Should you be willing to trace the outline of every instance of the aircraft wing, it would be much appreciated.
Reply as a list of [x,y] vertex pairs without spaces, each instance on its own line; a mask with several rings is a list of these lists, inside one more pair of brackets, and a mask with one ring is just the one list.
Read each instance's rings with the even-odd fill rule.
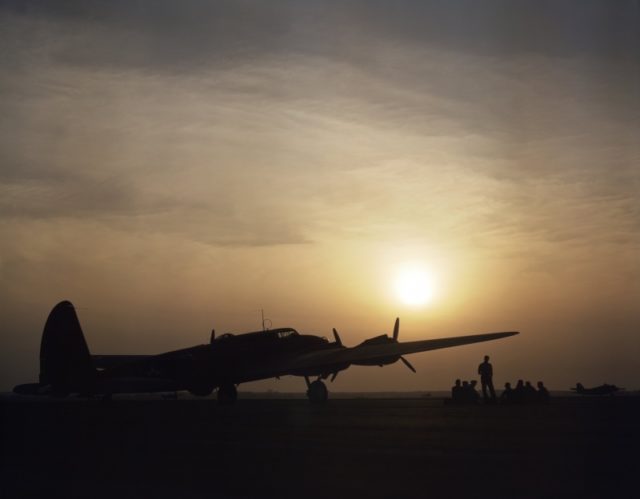
[[519,332],[498,332],[492,333],[416,341],[404,342],[392,342],[380,344],[366,344],[353,347],[318,351],[302,355],[292,360],[286,368],[297,369],[311,368],[318,366],[337,364],[345,364],[396,356],[458,346],[475,343],[494,340],[519,334]]

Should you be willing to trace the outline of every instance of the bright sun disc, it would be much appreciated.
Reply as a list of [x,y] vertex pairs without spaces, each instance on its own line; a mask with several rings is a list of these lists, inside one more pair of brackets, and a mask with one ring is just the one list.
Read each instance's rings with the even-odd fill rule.
[[406,305],[413,306],[419,306],[428,304],[432,301],[435,293],[435,284],[433,276],[422,266],[413,264],[402,267],[398,272],[395,279],[395,292],[398,299]]

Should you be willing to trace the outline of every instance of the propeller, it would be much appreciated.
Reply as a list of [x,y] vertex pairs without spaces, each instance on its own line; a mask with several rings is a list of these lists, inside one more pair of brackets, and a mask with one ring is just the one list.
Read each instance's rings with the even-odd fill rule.
[[[354,365],[378,365],[382,366],[394,363],[400,360],[404,363],[407,368],[416,373],[416,370],[410,362],[400,355],[381,355],[380,357],[352,362]],[[366,340],[357,347],[362,347],[372,345],[382,345],[392,343],[398,343],[400,321],[399,323],[399,318],[396,318],[391,338],[388,334],[383,334]],[[333,334],[336,341],[332,344],[342,348],[343,346],[342,342],[337,330],[333,327]],[[334,381],[337,376],[338,370],[332,373],[331,381]]]
[[[393,332],[393,340],[394,342],[398,342],[399,330],[399,317],[397,317],[395,322]],[[409,369],[415,373],[417,372],[415,368],[411,365],[411,363],[402,356],[398,357]]]
[[335,340],[335,344],[336,344],[339,346],[343,346],[341,340],[341,339],[336,329],[334,328],[333,327],[333,332]]
[[[333,328],[333,333],[335,340],[334,344],[338,346],[339,347],[343,347],[343,345],[340,337],[336,328]],[[330,380],[332,383],[336,378],[339,372],[340,371],[334,371]]]
[[416,369],[410,364],[410,362],[403,357],[401,355],[400,359],[409,369],[415,373],[416,373]]

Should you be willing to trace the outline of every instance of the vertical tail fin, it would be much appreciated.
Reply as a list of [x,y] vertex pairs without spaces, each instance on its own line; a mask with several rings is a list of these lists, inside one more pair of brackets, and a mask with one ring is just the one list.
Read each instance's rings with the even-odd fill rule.
[[42,337],[40,353],[40,385],[50,385],[54,394],[65,394],[72,392],[89,392],[95,380],[96,372],[78,319],[73,305],[68,301],[64,301],[57,304],[50,313],[46,322]]

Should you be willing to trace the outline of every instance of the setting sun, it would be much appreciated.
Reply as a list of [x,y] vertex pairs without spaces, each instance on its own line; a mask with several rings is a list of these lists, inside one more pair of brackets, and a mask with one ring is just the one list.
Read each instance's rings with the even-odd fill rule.
[[432,302],[436,292],[436,284],[433,274],[426,268],[422,265],[417,263],[406,264],[399,268],[395,276],[394,283],[395,297],[405,305],[414,306],[422,306]]

